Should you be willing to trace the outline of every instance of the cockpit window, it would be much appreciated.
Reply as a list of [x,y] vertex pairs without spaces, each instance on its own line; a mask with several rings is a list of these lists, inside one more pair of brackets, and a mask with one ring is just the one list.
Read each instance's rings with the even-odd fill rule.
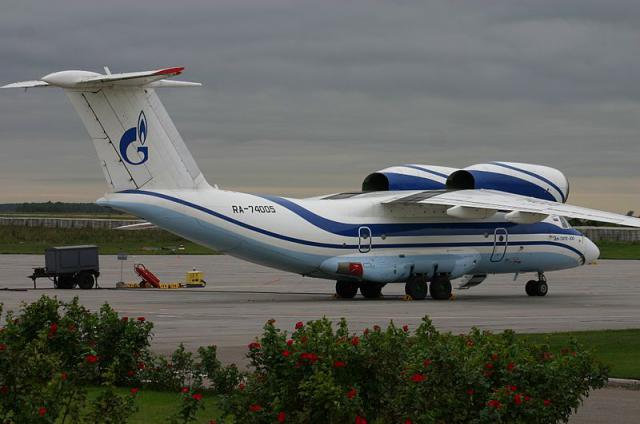
[[560,217],[560,221],[561,221],[562,228],[567,229],[571,228],[571,227],[568,221],[564,217]]

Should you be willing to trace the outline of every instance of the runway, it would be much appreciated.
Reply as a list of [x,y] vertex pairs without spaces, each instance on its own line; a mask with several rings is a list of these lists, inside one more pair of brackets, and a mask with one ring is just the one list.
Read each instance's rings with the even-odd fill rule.
[[159,290],[151,289],[113,289],[120,278],[120,265],[114,256],[101,256],[101,290],[54,290],[48,279],[39,280],[38,289],[33,290],[31,280],[26,278],[32,267],[45,265],[41,255],[1,255],[0,260],[0,289],[30,289],[25,291],[0,290],[0,300],[7,309],[16,309],[21,302],[33,301],[43,294],[66,299],[79,296],[83,304],[93,310],[107,301],[124,316],[144,316],[155,323],[153,348],[160,352],[169,352],[181,341],[189,348],[207,344],[217,344],[223,360],[240,361],[248,343],[259,333],[265,321],[274,318],[282,328],[291,328],[295,322],[327,317],[334,320],[345,317],[354,331],[376,324],[384,326],[391,320],[399,324],[417,325],[423,316],[429,315],[440,330],[466,333],[472,326],[499,331],[508,328],[523,332],[541,332],[574,330],[640,328],[640,261],[606,261],[576,269],[547,274],[551,292],[545,297],[527,297],[524,292],[524,284],[533,275],[521,275],[514,283],[512,275],[491,276],[479,286],[466,291],[454,291],[456,299],[449,301],[402,301],[403,284],[386,285],[382,300],[369,300],[359,297],[352,300],[333,299],[334,281],[306,278],[251,264],[226,256],[147,256],[131,257],[124,264],[124,281],[137,281],[132,264],[142,262],[164,281],[180,281],[186,272],[194,267],[204,271],[208,286],[204,289]]

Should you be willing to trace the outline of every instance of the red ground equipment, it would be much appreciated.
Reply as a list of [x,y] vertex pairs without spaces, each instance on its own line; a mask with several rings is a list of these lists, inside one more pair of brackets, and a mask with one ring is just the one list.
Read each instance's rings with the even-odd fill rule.
[[151,287],[160,288],[160,279],[142,264],[135,264],[134,267],[135,272],[143,279],[140,283],[140,287]]

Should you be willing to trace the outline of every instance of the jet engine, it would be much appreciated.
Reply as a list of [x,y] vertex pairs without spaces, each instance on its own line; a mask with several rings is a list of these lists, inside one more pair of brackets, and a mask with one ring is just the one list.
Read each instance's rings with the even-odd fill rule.
[[445,189],[447,178],[457,169],[447,167],[428,165],[409,164],[409,165],[394,166],[377,171],[367,176],[362,183],[362,191],[383,191],[406,190],[432,190]]
[[448,177],[446,183],[446,188],[455,190],[466,189],[486,189],[495,190],[563,203],[567,201],[569,194],[569,183],[565,175],[557,169],[546,166],[522,163],[504,162],[492,162],[490,163],[473,165],[451,173]]

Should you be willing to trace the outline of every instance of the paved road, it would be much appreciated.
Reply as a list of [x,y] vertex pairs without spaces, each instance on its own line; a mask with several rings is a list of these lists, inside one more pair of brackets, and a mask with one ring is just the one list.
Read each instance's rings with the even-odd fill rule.
[[[22,301],[33,301],[43,294],[54,295],[67,299],[77,295],[85,306],[94,309],[106,301],[126,316],[146,316],[155,323],[153,348],[160,352],[169,352],[181,341],[189,348],[207,344],[218,344],[221,359],[231,362],[241,362],[247,345],[260,330],[266,320],[273,318],[283,327],[291,327],[299,320],[346,317],[355,331],[374,324],[384,325],[390,320],[400,324],[416,325],[424,315],[429,315],[441,330],[464,332],[473,326],[496,330],[511,328],[521,332],[539,332],[573,330],[629,328],[640,328],[640,261],[601,261],[596,265],[548,274],[550,294],[542,298],[525,296],[523,287],[529,276],[521,276],[515,283],[510,276],[492,276],[480,286],[466,291],[458,291],[454,301],[402,301],[403,285],[388,285],[383,300],[337,300],[332,297],[334,282],[305,278],[246,263],[227,256],[153,256],[131,257],[125,264],[124,281],[134,281],[133,262],[141,261],[164,281],[177,281],[183,279],[185,272],[195,267],[203,271],[209,284],[206,289],[160,290],[112,290],[120,276],[120,265],[114,256],[101,256],[102,276],[100,282],[104,290],[74,291],[53,290],[48,280],[40,280],[38,290],[31,289],[31,281],[24,277],[36,266],[43,266],[43,257],[39,255],[0,255],[0,290],[0,300],[7,309],[16,309]],[[637,422],[640,416],[640,391],[606,389],[594,393],[587,401],[579,414],[572,418],[572,423],[590,423],[614,421],[619,424]]]

